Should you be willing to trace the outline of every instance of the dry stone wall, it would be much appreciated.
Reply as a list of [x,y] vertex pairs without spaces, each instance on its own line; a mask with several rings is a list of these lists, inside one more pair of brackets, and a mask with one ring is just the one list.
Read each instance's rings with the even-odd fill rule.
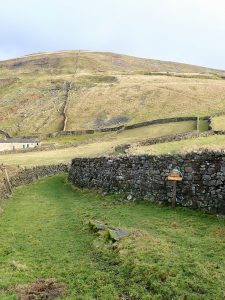
[[92,134],[102,132],[110,132],[126,130],[138,128],[157,124],[164,124],[172,122],[194,121],[197,121],[197,117],[175,117],[171,118],[168,118],[152,120],[138,123],[126,126],[125,125],[121,125],[116,127],[111,127],[99,129],[78,130],[76,131],[62,131],[49,134],[49,137],[71,136],[73,135],[76,136],[86,134]]
[[92,134],[104,132],[113,132],[117,131],[124,130],[124,125],[122,125],[120,126],[107,128],[97,129],[80,130],[72,131],[63,131],[52,133],[51,133],[47,136],[51,137],[55,137],[72,136],[77,136],[87,134]]
[[168,118],[152,120],[139,123],[138,123],[131,125],[125,126],[124,129],[125,130],[133,129],[147,126],[151,125],[160,124],[164,124],[174,122],[194,121],[197,121],[197,117],[174,117],[172,118]]
[[213,131],[208,131],[200,133],[197,131],[190,131],[192,132],[181,133],[172,135],[162,136],[160,137],[147,139],[138,143],[136,143],[140,146],[155,145],[153,144],[165,143],[169,142],[185,140],[194,138],[203,137],[209,137],[207,136],[215,135],[215,132]]
[[171,135],[164,136],[153,138],[147,139],[143,141],[138,143],[138,145],[143,146],[152,145],[160,143],[164,143],[168,142],[184,140],[188,139],[195,138],[199,137],[200,133],[196,130],[197,131],[194,131],[183,133]]
[[196,153],[198,152],[184,155],[173,155],[151,156],[146,155],[140,156],[124,156],[111,159],[106,157],[86,159],[78,158],[73,160],[69,174],[69,178],[77,187],[96,188],[100,188],[106,193],[120,193],[128,199],[148,200],[154,202],[167,203],[172,201],[172,183],[167,181],[167,176],[173,168],[178,166],[183,174],[183,181],[177,184],[177,204],[187,207],[198,208],[208,212],[223,214],[225,213],[225,153],[221,152],[206,152]]

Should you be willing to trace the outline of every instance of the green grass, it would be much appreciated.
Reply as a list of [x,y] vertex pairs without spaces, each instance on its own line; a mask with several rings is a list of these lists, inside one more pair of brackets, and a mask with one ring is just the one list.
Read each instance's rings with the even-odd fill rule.
[[[16,294],[12,291],[17,284],[30,283],[39,278],[53,278],[59,282],[65,283],[67,288],[67,296],[60,298],[65,300],[84,299],[120,300],[125,299],[199,299],[205,300],[224,299],[225,265],[224,253],[225,249],[225,221],[214,216],[205,215],[199,212],[178,208],[174,210],[165,207],[161,208],[149,203],[136,204],[117,202],[118,196],[102,196],[94,192],[74,188],[65,182],[65,175],[59,175],[54,177],[40,180],[31,185],[18,188],[10,199],[4,206],[4,211],[0,216],[0,299],[5,300],[17,300]],[[91,219],[96,219],[111,225],[129,229],[133,234],[129,237],[119,242],[114,251],[110,243],[88,231],[87,221]],[[12,260],[27,267],[23,272],[11,266]]]
[[145,139],[158,137],[163,136],[180,133],[196,130],[196,122],[194,121],[184,121],[182,122],[173,122],[165,124],[160,124],[147,126],[123,131],[117,135],[116,134],[115,139],[121,140],[123,144],[124,143],[129,142],[133,142]]
[[209,127],[208,120],[201,120],[200,118],[199,123],[199,132],[204,132],[209,130]]
[[145,146],[135,147],[130,149],[129,152],[133,154],[153,154],[180,153],[189,152],[194,150],[203,149],[212,149],[210,150],[217,149],[225,149],[225,136],[221,135],[213,135],[215,136],[203,137],[196,138],[185,140],[172,142],[157,144],[149,146]]

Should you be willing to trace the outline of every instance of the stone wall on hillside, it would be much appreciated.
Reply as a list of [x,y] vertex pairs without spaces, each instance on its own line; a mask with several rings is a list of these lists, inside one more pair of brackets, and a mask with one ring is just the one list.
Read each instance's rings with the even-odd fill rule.
[[126,130],[138,128],[148,126],[150,125],[163,124],[174,122],[194,121],[197,121],[197,117],[174,117],[172,118],[168,118],[152,120],[139,123],[134,124],[132,125],[124,126],[124,130]]
[[146,155],[140,156],[124,156],[111,159],[106,157],[86,159],[88,158],[78,158],[73,160],[69,174],[69,178],[77,187],[99,188],[108,193],[120,193],[130,199],[143,199],[156,202],[171,202],[172,196],[172,183],[167,181],[167,176],[174,167],[179,167],[183,174],[183,181],[177,184],[177,203],[181,206],[199,208],[205,211],[224,214],[225,212],[225,153],[221,152],[203,152],[199,153],[195,152],[184,155],[173,155],[151,156]]
[[86,134],[92,134],[102,132],[110,132],[126,130],[138,128],[148,126],[150,125],[163,124],[174,122],[193,121],[197,121],[197,117],[175,117],[171,118],[168,118],[152,120],[138,123],[130,125],[124,126],[126,125],[122,125],[115,127],[113,127],[98,129],[79,130],[75,131],[62,131],[49,134],[49,137],[57,137],[74,135],[75,136]]
[[104,132],[113,132],[117,131],[124,130],[124,125],[122,125],[120,126],[107,128],[97,129],[78,130],[72,131],[63,131],[52,133],[49,134],[49,137],[55,137],[72,136],[76,136],[88,134],[92,134]]
[[19,168],[12,171],[14,172],[7,172],[8,176],[9,182],[7,181],[7,177],[4,170],[4,167],[1,167],[1,171],[0,192],[0,200],[3,200],[7,198],[10,194],[12,189],[19,186],[32,183],[34,181],[38,179],[43,177],[50,176],[65,172],[68,172],[69,166],[70,165],[64,164],[58,164],[58,165],[36,166],[37,167],[27,168]]
[[138,146],[143,146],[152,145],[160,143],[165,143],[169,142],[185,140],[194,138],[203,137],[207,137],[212,135],[216,135],[214,131],[208,131],[200,133],[197,131],[191,131],[189,132],[176,134],[153,138],[147,139],[136,144],[140,145]]
[[197,131],[192,131],[190,132],[183,133],[177,134],[164,136],[153,138],[147,139],[138,143],[138,145],[143,146],[152,145],[160,143],[165,143],[174,141],[178,141],[192,138],[196,138],[199,137],[199,132]]

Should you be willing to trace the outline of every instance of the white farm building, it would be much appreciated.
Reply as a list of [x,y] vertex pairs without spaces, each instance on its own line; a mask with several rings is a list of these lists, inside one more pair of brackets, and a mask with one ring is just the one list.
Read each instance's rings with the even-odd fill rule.
[[0,139],[0,151],[15,151],[17,150],[34,148],[38,146],[38,139],[36,138],[26,138],[16,137],[14,138],[10,138]]

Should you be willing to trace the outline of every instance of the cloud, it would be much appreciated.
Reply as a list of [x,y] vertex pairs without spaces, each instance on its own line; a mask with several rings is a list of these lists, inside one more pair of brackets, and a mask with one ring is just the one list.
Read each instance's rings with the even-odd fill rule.
[[31,0],[22,0],[18,1],[12,0],[0,0],[0,58],[18,56],[34,52],[59,50],[68,49],[86,49],[104,51],[111,51],[145,57],[177,61],[225,69],[225,42],[223,38],[225,34],[225,20],[224,16],[225,4],[223,0],[143,0]]

